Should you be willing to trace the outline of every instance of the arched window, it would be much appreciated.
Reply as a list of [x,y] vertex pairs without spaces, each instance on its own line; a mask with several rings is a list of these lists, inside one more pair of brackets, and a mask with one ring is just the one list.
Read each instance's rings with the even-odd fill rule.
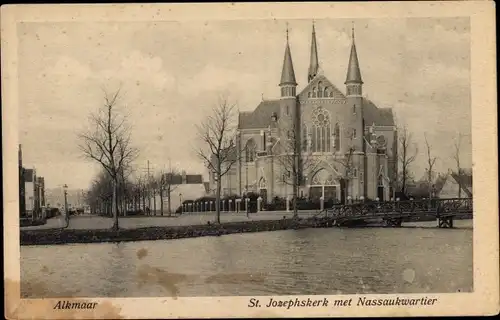
[[312,92],[313,98],[316,98],[317,96],[317,91],[316,87],[313,87]]
[[256,145],[254,140],[253,139],[249,139],[246,144],[245,151],[246,152],[245,157],[245,161],[247,162],[251,162],[255,161],[256,149]]
[[353,114],[356,114],[356,106],[354,103],[353,108]]
[[326,87],[324,89],[324,97],[329,97],[329,89],[330,88]]
[[312,96],[311,92],[308,92],[308,98],[311,98],[311,94]]
[[340,128],[338,123],[335,124],[334,133],[334,143],[335,151],[340,151]]
[[330,92],[330,97],[333,97],[333,91]]
[[321,98],[323,95],[323,90],[322,83],[321,80],[318,84],[318,98]]
[[311,148],[313,152],[331,152],[331,128],[330,115],[328,111],[322,107],[318,107],[313,111],[312,120],[312,126],[311,130],[312,136],[312,143]]

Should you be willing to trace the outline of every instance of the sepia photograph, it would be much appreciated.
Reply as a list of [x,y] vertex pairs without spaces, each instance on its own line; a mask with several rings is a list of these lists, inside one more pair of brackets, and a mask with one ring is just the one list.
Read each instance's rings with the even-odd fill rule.
[[[136,6],[127,11],[109,7],[118,17],[90,18],[91,7],[80,15],[66,7],[43,20],[43,13],[9,25],[9,37],[15,37],[15,45],[9,44],[13,73],[2,72],[2,79],[10,75],[9,95],[16,105],[3,103],[2,112],[16,121],[8,127],[9,167],[10,179],[20,183],[9,185],[9,228],[3,235],[16,241],[4,255],[15,252],[17,300],[50,301],[37,312],[47,312],[47,318],[196,317],[207,315],[273,317],[303,315],[299,309],[318,310],[309,315],[346,315],[357,310],[439,308],[441,296],[478,295],[485,290],[477,276],[479,268],[491,267],[498,282],[498,262],[479,260],[478,228],[493,233],[489,238],[498,240],[498,209],[495,148],[478,146],[485,140],[494,141],[497,127],[480,128],[474,110],[483,107],[475,102],[474,81],[481,81],[474,71],[473,13],[450,15],[349,15],[348,5],[341,7],[343,15],[310,12],[304,15],[290,3],[272,6],[273,13],[281,6],[297,14],[281,17],[263,14],[252,4],[231,5],[213,4],[205,8],[221,8],[223,13],[203,16],[203,6],[183,5]],[[111,303],[120,298],[159,298],[179,305],[168,311],[129,313]],[[485,75],[484,95],[490,118],[496,118],[495,72]],[[492,296],[482,312],[498,310],[498,283],[489,291]],[[222,314],[207,300],[201,304],[186,299],[227,299]],[[18,305],[8,318],[22,319],[24,310]],[[484,12],[493,26],[493,6],[481,6]],[[245,5],[256,10],[255,16],[242,14]],[[498,258],[498,242],[488,249]],[[183,15],[188,8],[198,11],[196,16]],[[148,302],[131,304],[146,310]],[[2,19],[9,12],[2,6]],[[2,65],[7,64],[2,48]]]

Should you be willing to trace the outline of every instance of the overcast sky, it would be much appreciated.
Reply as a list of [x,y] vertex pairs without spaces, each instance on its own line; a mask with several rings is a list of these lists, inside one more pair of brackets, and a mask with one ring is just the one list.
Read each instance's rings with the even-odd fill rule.
[[[23,23],[18,25],[20,142],[23,146],[25,166],[35,166],[39,175],[45,176],[46,186],[50,188],[66,183],[72,188],[86,188],[96,172],[96,166],[82,158],[77,146],[77,134],[86,124],[88,114],[103,104],[102,88],[112,91],[122,85],[121,107],[128,115],[133,125],[133,141],[141,149],[137,167],[145,168],[148,159],[153,169],[166,166],[170,157],[173,166],[194,173],[206,173],[201,162],[196,158],[192,147],[196,140],[195,124],[200,123],[220,94],[225,94],[238,104],[240,110],[253,110],[263,98],[279,97],[279,81],[284,51],[286,22],[282,20],[250,20],[246,21],[173,22],[65,23]],[[469,18],[454,18],[440,19],[422,18],[418,19],[391,19],[355,20],[357,50],[364,82],[364,93],[380,107],[393,107],[399,125],[406,124],[415,137],[421,151],[413,168],[418,179],[422,175],[426,159],[423,138],[426,131],[434,153],[438,157],[436,169],[443,172],[455,166],[452,157],[452,140],[460,131],[464,136],[461,160],[464,166],[471,167],[470,44]],[[320,64],[326,76],[343,92],[350,47],[351,19],[316,20]],[[299,89],[306,85],[310,48],[311,20],[289,20],[291,51]]]

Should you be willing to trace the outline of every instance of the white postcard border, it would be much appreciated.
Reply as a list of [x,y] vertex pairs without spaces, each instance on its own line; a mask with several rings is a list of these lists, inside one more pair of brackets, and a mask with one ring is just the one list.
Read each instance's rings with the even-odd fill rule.
[[[499,313],[499,263],[497,159],[496,66],[495,27],[494,3],[487,1],[458,2],[412,2],[310,3],[198,4],[177,4],[69,5],[35,5],[1,6],[2,44],[2,113],[4,212],[5,309],[7,318],[29,318],[34,317],[47,319],[90,318],[171,318],[244,317],[384,316],[479,315]],[[474,190],[474,234],[473,238],[474,274],[474,293],[430,294],[303,296],[318,299],[326,297],[331,301],[352,298],[356,302],[358,297],[381,298],[417,298],[426,297],[439,299],[433,306],[391,307],[355,307],[293,308],[288,310],[281,308],[248,308],[249,297],[152,298],[93,298],[84,300],[99,302],[98,308],[92,311],[54,310],[53,306],[60,299],[20,299],[20,253],[19,242],[17,152],[19,123],[17,115],[18,95],[22,90],[17,81],[17,46],[16,21],[122,21],[242,19],[287,19],[360,18],[409,17],[454,17],[458,16],[471,17],[471,92]],[[283,301],[286,296],[275,297]]]

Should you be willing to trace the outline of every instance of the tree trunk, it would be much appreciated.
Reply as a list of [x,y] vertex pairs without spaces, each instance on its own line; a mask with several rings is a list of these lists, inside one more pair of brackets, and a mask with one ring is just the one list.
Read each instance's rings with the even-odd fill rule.
[[345,198],[347,205],[349,202],[349,200],[348,199],[350,195],[350,192],[349,187],[350,189],[349,179],[346,178],[345,181]]
[[220,223],[220,207],[221,189],[221,178],[220,174],[217,174],[217,181],[216,200],[216,204],[215,202],[216,210],[216,221],[219,225]]
[[164,215],[164,211],[163,196],[163,188],[160,188],[159,192],[160,200],[160,213],[162,217]]
[[294,157],[293,178],[293,217],[294,219],[298,218],[298,213],[297,203],[298,191],[299,183],[298,156],[296,152],[297,151],[294,151]]
[[146,197],[145,190],[143,190],[142,193],[143,211],[146,212]]
[[153,189],[153,193],[152,191],[153,197],[153,215],[156,215],[156,189]]
[[171,206],[171,192],[170,185],[167,190],[168,204],[168,215],[170,216],[172,215]]
[[117,188],[117,184],[116,181],[113,181],[113,186],[112,205],[112,210],[114,222],[112,228],[115,231],[119,229],[118,214]]
[[407,174],[404,169],[402,173],[403,174],[402,179],[401,193],[404,195],[406,195],[406,176]]
[[298,216],[298,208],[297,203],[298,191],[298,187],[296,173],[293,185],[293,195],[292,193],[293,201],[293,218],[297,218]]

